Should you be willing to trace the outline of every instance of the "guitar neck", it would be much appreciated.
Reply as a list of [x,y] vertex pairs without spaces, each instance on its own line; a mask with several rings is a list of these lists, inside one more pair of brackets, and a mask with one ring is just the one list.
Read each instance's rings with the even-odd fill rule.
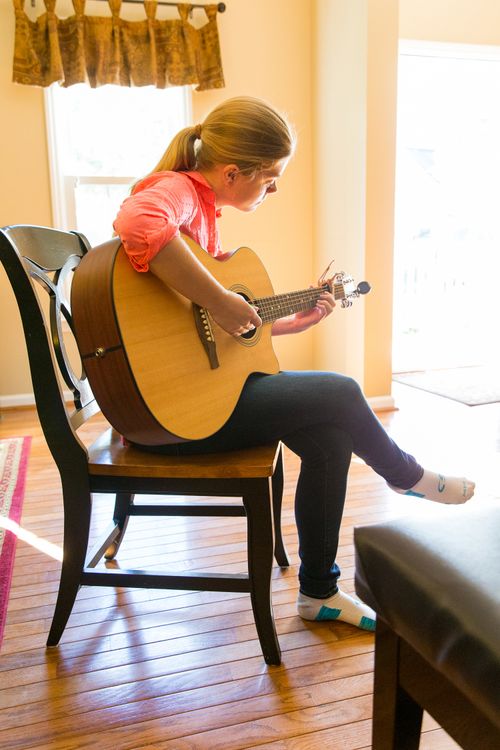
[[313,308],[322,293],[331,291],[336,300],[344,297],[344,289],[343,284],[331,284],[326,283],[321,286],[252,300],[251,302],[258,308],[258,313],[264,323],[272,322],[286,316]]

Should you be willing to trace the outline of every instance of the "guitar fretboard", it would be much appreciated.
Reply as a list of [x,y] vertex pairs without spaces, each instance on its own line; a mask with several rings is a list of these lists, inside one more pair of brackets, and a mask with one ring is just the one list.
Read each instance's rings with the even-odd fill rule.
[[[324,292],[330,291],[330,285],[326,283],[319,287],[311,288],[252,300],[252,302],[258,309],[258,313],[264,323],[272,322],[281,318],[301,311],[305,311],[314,307],[320,296]],[[344,289],[343,284],[334,284],[332,291],[335,299],[341,299],[344,295]]]

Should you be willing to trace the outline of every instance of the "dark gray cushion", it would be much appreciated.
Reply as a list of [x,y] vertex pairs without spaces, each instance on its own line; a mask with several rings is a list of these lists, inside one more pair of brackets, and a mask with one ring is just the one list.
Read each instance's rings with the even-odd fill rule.
[[427,503],[412,517],[355,529],[356,569],[356,593],[368,604],[405,640],[477,705],[481,705],[491,720],[500,727],[500,503],[473,501],[463,506],[443,506]]

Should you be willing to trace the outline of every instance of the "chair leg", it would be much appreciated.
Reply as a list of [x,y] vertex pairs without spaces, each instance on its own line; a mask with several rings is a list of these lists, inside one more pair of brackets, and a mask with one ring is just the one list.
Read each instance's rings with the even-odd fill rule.
[[129,519],[129,508],[133,503],[134,495],[129,493],[117,493],[116,496],[113,518],[114,522],[119,529],[119,533],[107,549],[104,555],[106,560],[111,560],[115,558],[122,542],[126,531]]
[[281,513],[284,482],[283,459],[283,451],[281,447],[276,469],[272,478],[272,496],[274,524],[275,549],[274,553],[277,564],[281,567],[289,567],[290,563],[289,559],[282,536],[281,523]]
[[[74,513],[65,513],[64,527],[63,559],[58,594],[51,626],[47,641],[48,647],[57,645],[63,633],[72,610],[81,582],[81,578],[84,568],[88,544],[91,513],[91,497],[89,492],[74,487],[63,489],[63,494],[69,493],[73,495],[72,500],[72,507],[79,506],[81,510],[77,518]],[[79,504],[75,500],[75,495],[80,496]]]
[[276,632],[271,599],[271,579],[274,549],[274,541],[271,486],[270,480],[249,480],[244,488],[243,501],[247,517],[248,541],[248,563],[251,599],[256,627],[266,664],[277,665],[281,664],[281,652]]
[[400,639],[385,622],[378,617],[376,631],[374,692],[373,705],[373,723],[372,746],[373,750],[418,750],[420,742],[423,710],[399,685],[399,661]]

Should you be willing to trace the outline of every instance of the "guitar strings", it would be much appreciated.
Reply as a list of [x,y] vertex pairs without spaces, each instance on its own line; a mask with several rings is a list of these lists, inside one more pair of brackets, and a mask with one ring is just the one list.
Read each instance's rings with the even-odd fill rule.
[[[264,322],[271,322],[281,317],[300,311],[304,311],[311,308],[317,301],[322,292],[331,290],[329,284],[326,283],[319,287],[306,289],[265,298],[256,299],[252,301],[258,308],[260,316]],[[333,283],[332,293],[335,300],[342,299],[346,296],[343,282]]]
[[[251,302],[258,308],[259,315],[264,322],[271,322],[287,315],[300,311],[304,311],[313,307],[321,294],[329,289],[328,283],[320,287],[282,294],[264,298],[255,299]],[[342,288],[342,285],[334,285],[334,295],[337,300],[338,288]]]

